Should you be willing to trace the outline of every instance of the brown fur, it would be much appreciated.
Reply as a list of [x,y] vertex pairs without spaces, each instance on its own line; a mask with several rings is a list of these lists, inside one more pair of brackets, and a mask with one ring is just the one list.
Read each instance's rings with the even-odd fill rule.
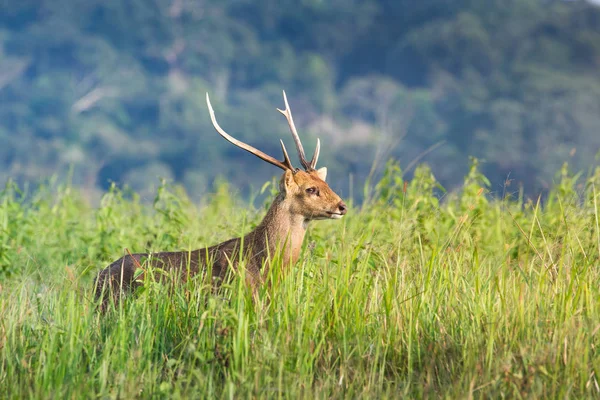
[[[346,205],[325,181],[326,168],[306,171],[298,170],[294,172],[287,170],[280,179],[280,191],[259,226],[242,238],[231,239],[211,247],[192,251],[148,253],[128,255],[117,260],[100,272],[96,281],[96,299],[104,298],[100,308],[105,309],[109,299],[118,300],[122,293],[141,285],[144,277],[137,269],[149,265],[170,272],[174,272],[179,281],[185,282],[189,277],[206,272],[212,279],[213,286],[217,287],[229,277],[230,265],[236,270],[240,257],[240,250],[243,242],[243,253],[246,269],[246,278],[254,292],[263,281],[275,254],[281,254],[282,265],[287,266],[296,262],[299,257],[308,222],[312,220],[340,218],[346,213]],[[108,290],[113,296],[107,296]],[[306,192],[312,188],[314,192]]]

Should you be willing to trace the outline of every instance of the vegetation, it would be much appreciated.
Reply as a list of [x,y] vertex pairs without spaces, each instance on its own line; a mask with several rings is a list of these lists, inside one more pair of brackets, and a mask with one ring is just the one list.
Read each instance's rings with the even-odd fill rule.
[[264,206],[254,209],[240,203],[223,184],[198,208],[177,187],[161,186],[152,205],[142,202],[138,195],[111,188],[103,197],[99,208],[91,208],[76,188],[52,185],[27,193],[10,182],[0,196],[0,284],[0,394],[11,398],[148,397],[335,397],[349,396],[474,397],[582,398],[599,396],[600,355],[600,167],[582,178],[562,169],[544,204],[507,191],[504,198],[490,199],[488,180],[479,172],[474,161],[460,191],[450,192],[440,201],[441,187],[427,167],[417,168],[414,181],[404,182],[400,168],[392,162],[360,208],[355,205],[341,222],[313,224],[300,261],[285,277],[274,273],[255,304],[241,278],[214,296],[197,281],[171,292],[161,285],[148,285],[120,307],[99,316],[92,299],[92,276],[126,250],[192,249],[246,232],[261,219]]
[[149,201],[153,197],[148,188],[160,176],[184,185],[193,200],[210,191],[215,176],[222,176],[248,194],[258,187],[269,166],[255,166],[253,158],[233,151],[211,130],[203,94],[210,90],[226,130],[273,155],[279,152],[277,139],[286,131],[285,123],[274,109],[281,106],[281,89],[287,89],[299,128],[311,145],[319,135],[324,147],[323,157],[333,176],[341,177],[334,188],[347,194],[367,178],[373,159],[397,158],[409,174],[416,158],[424,157],[445,187],[457,187],[468,168],[469,155],[483,159],[482,169],[492,182],[491,191],[501,194],[507,176],[523,184],[527,194],[550,189],[554,173],[566,159],[578,170],[587,168],[600,148],[600,8],[586,1],[534,0],[431,0],[420,2],[405,0],[256,1],[148,0],[51,0],[1,1],[0,7],[0,182],[12,178],[23,184],[73,167],[72,181],[89,196],[98,197],[114,182],[128,184]]

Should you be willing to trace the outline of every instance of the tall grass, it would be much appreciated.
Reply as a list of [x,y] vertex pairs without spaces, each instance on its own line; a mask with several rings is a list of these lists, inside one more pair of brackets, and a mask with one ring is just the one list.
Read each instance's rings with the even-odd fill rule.
[[142,204],[135,195],[111,188],[97,208],[90,207],[72,187],[42,188],[25,194],[9,183],[0,198],[0,396],[9,398],[254,397],[442,397],[455,398],[504,397],[576,398],[600,396],[600,168],[583,178],[571,175],[565,167],[558,175],[555,187],[542,202],[515,195],[493,200],[487,194],[487,181],[473,165],[461,190],[439,198],[440,189],[427,167],[419,167],[412,182],[405,182],[398,167],[391,163],[365,205],[354,207],[342,221],[313,223],[310,227],[301,260],[285,275],[275,270],[255,303],[240,277],[216,295],[193,281],[173,292],[158,284],[149,285],[107,315],[98,315],[92,296],[92,280],[97,272],[126,251],[193,249],[245,233],[260,221],[263,209],[253,209],[232,197],[223,185],[200,206],[192,204],[180,190],[162,185],[152,205]]

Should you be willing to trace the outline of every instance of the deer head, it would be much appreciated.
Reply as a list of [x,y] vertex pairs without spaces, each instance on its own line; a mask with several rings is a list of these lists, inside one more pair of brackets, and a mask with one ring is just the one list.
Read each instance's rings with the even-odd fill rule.
[[280,140],[284,160],[280,161],[251,146],[236,139],[224,131],[218,124],[207,92],[206,98],[212,123],[217,132],[229,142],[245,150],[267,162],[285,170],[280,180],[280,193],[285,197],[285,201],[289,204],[289,210],[292,214],[301,216],[307,221],[319,219],[338,219],[343,217],[347,211],[346,205],[341,199],[329,186],[325,181],[327,173],[326,167],[315,169],[320,151],[320,140],[317,140],[316,149],[310,162],[306,159],[305,152],[295,127],[291,111],[284,90],[283,95],[286,110],[276,109],[286,117],[298,154],[303,170],[293,167],[292,163],[282,140]]

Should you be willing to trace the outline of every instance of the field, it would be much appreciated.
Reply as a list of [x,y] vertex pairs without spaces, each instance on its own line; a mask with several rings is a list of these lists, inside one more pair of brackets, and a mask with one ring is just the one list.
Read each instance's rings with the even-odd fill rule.
[[96,208],[89,205],[74,187],[52,184],[23,193],[10,182],[0,197],[0,398],[43,398],[312,397],[511,398],[600,398],[600,169],[575,177],[565,168],[558,173],[553,189],[542,199],[524,199],[514,183],[490,198],[486,180],[474,165],[460,190],[443,194],[427,167],[419,167],[410,183],[403,181],[401,171],[391,163],[381,181],[366,190],[366,201],[351,207],[345,219],[311,224],[300,261],[285,274],[272,272],[256,303],[239,277],[215,296],[200,284],[189,283],[173,292],[158,284],[149,285],[103,316],[96,312],[92,291],[94,275],[111,261],[128,251],[194,249],[245,233],[260,221],[269,198],[254,207],[230,194],[231,188],[221,185],[200,204],[192,204],[178,187],[160,186],[153,204],[142,202],[135,194],[111,189]]

